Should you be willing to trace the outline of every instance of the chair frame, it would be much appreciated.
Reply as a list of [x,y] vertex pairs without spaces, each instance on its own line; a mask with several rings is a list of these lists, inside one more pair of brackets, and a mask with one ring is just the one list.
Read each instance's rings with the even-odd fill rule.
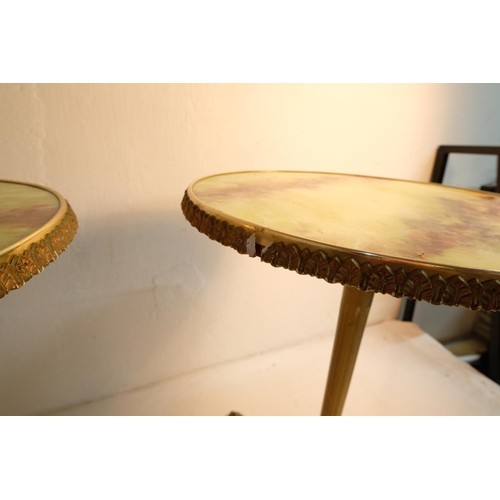
[[[430,181],[436,183],[443,183],[445,173],[449,156],[451,154],[488,155],[497,156],[497,177],[495,189],[490,189],[486,186],[481,186],[481,190],[488,190],[500,193],[500,146],[466,146],[440,145],[437,150]],[[484,359],[476,367],[495,382],[500,383],[500,313],[491,313],[491,327],[489,347]],[[410,300],[406,299],[404,306],[402,318],[403,321],[412,321],[415,307],[415,300]]]

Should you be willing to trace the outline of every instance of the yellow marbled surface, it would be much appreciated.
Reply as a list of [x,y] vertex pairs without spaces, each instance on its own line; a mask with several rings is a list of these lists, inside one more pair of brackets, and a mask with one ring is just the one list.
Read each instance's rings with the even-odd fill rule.
[[19,242],[34,233],[53,218],[60,206],[59,200],[56,195],[42,188],[21,184],[0,181],[0,254],[7,248]]
[[199,180],[189,188],[194,202],[212,215],[223,214],[234,223],[245,223],[263,228],[265,232],[282,234],[332,247],[394,258],[447,266],[486,270],[500,270],[500,195],[485,192],[465,190],[434,184],[345,175],[301,172],[243,172],[214,176]]

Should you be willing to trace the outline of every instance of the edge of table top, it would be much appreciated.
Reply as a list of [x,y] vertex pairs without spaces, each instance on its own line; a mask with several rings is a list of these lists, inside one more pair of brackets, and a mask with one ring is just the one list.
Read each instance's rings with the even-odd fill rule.
[[0,182],[27,185],[39,188],[54,194],[59,199],[59,208],[54,216],[45,224],[25,238],[3,250],[0,256],[0,299],[14,289],[20,288],[35,275],[40,273],[50,263],[56,260],[59,255],[67,248],[76,235],[78,224],[76,216],[68,202],[57,192],[47,187],[35,184],[8,180],[0,180]]
[[266,244],[259,238],[261,229],[244,222],[241,226],[235,226],[221,214],[209,213],[196,204],[196,198],[189,189],[198,181],[194,181],[185,193],[181,205],[183,213],[191,225],[210,238],[243,254],[256,257],[271,265],[295,271],[299,274],[310,275],[329,282],[355,287],[361,290],[392,295],[397,298],[405,298],[425,301],[438,305],[461,306],[475,310],[500,310],[500,280],[500,272],[483,272],[471,269],[462,269],[415,261],[407,261],[359,252],[341,248],[323,247],[314,243],[277,234],[268,242],[270,235],[266,234]]

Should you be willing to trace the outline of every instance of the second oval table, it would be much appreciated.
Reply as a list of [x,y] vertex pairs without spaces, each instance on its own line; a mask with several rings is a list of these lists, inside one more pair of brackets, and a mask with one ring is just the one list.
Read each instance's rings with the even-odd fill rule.
[[189,186],[181,204],[186,219],[201,232],[224,245],[273,265],[343,285],[344,289],[321,415],[341,415],[374,293],[390,294],[394,297],[422,300],[438,305],[461,306],[475,310],[500,310],[500,194],[472,191],[435,184],[331,173],[254,171],[221,174],[200,179]]

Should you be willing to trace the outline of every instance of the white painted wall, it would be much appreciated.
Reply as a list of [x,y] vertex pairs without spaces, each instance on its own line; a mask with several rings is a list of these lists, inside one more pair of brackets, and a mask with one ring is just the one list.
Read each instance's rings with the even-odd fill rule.
[[[230,170],[263,169],[325,170],[427,181],[438,144],[497,144],[500,138],[500,86],[494,85],[0,85],[0,177],[43,184],[60,191],[72,205],[81,223],[77,239],[58,260],[24,287],[0,300],[0,414],[44,414],[149,385],[201,368],[293,344],[334,330],[342,287],[268,266],[227,249],[196,232],[184,219],[179,206],[185,187],[197,177]],[[377,296],[369,320],[372,324],[398,315],[399,302],[391,297]]]

